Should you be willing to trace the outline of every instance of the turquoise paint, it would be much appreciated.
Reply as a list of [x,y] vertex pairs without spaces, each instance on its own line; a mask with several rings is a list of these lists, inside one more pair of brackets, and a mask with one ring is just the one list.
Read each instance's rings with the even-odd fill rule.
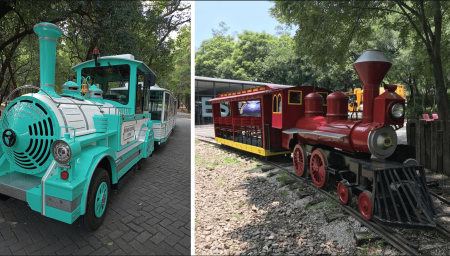
[[56,51],[57,39],[62,35],[62,31],[55,25],[51,23],[43,22],[38,24],[34,28],[34,32],[39,36],[40,56],[40,76],[41,88],[46,92],[53,97],[59,98],[60,96],[56,94],[54,86],[55,84],[55,71]]
[[[63,92],[62,92],[61,96],[67,96],[75,98],[80,100],[84,100],[85,99],[80,92],[80,88],[76,83],[72,81],[69,81],[63,84],[64,88]],[[71,91],[67,88],[70,86],[71,87],[78,87],[78,90],[76,91]]]
[[108,189],[107,184],[104,182],[102,182],[99,187],[96,194],[95,204],[94,208],[95,212],[95,216],[98,218],[100,218],[103,214],[105,210],[107,205]]
[[42,196],[42,189],[40,184],[38,187],[35,187],[27,191],[26,195],[27,197],[27,202],[32,210],[42,213],[42,199],[41,194]]
[[[30,174],[36,174],[44,172],[49,166],[54,157],[50,153],[51,142],[58,139],[58,132],[60,128],[58,121],[55,115],[51,113],[51,108],[44,102],[34,97],[28,96],[23,96],[15,99],[9,103],[2,117],[0,126],[13,129],[18,136],[15,144],[11,148],[7,148],[1,141],[0,146],[5,152],[8,150],[20,153],[25,153],[28,148],[32,146],[29,152],[33,152],[34,158],[28,157],[27,164],[32,164],[37,168],[32,170],[23,168],[16,164],[7,168],[15,171]],[[45,132],[45,124],[50,125],[51,120],[54,135],[52,136],[50,131]],[[10,163],[14,163],[17,161],[12,157],[16,157],[12,154],[4,154]],[[41,149],[41,155],[45,152],[47,153],[42,158],[35,155]],[[36,131],[42,129],[42,135],[40,132],[36,133]],[[48,155],[47,159],[44,163],[45,158]],[[33,150],[36,145],[36,151]],[[33,128],[36,124],[36,129]]]

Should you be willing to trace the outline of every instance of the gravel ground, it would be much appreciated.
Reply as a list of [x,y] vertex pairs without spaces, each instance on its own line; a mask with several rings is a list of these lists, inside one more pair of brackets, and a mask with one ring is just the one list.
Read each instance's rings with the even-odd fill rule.
[[323,197],[313,188],[290,179],[288,175],[279,169],[261,164],[258,160],[245,154],[240,156],[230,149],[222,146],[215,146],[196,140],[195,155],[196,172],[195,223],[195,254],[202,255],[257,255],[278,254],[282,255],[295,254],[340,255],[354,254],[359,255],[396,255],[400,253],[382,240],[374,241],[358,246],[354,242],[355,232],[368,232],[368,237],[376,237],[353,218],[345,214],[336,202]]

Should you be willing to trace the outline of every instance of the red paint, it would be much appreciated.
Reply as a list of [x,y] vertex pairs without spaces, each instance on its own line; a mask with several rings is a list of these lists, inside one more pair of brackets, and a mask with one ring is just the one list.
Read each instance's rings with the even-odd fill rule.
[[374,99],[379,96],[379,86],[385,76],[389,70],[392,64],[388,62],[376,61],[367,61],[365,62],[358,62],[353,65],[354,68],[363,84],[363,123],[369,123],[373,121],[374,112]]
[[68,179],[69,175],[67,171],[63,171],[62,173],[61,171],[61,179],[66,180]]
[[326,117],[326,121],[327,123],[331,123],[338,120],[347,120],[348,118],[348,96],[341,92],[332,92],[327,98],[328,113],[327,113]]
[[320,94],[313,92],[314,93],[310,93],[304,98],[305,106],[305,117],[321,116],[324,114],[323,107],[324,102],[323,98]]

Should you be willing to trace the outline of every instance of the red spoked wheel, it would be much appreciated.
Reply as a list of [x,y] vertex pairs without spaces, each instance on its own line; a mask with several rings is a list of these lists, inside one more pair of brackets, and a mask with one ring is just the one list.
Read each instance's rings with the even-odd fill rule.
[[310,160],[310,172],[312,181],[316,187],[321,188],[322,188],[327,184],[328,180],[328,173],[326,169],[327,164],[328,166],[328,161],[324,151],[320,148],[313,151]]
[[360,214],[368,220],[372,219],[371,218],[372,198],[372,193],[366,190],[358,196],[358,205],[360,213]]
[[352,201],[352,192],[351,188],[346,180],[343,180],[339,182],[337,189],[337,191],[340,203],[344,205],[350,205]]
[[294,149],[293,152],[293,163],[294,169],[297,174],[297,175],[301,177],[306,176],[307,172],[306,170],[307,168],[307,158],[305,146],[302,144],[297,144]]

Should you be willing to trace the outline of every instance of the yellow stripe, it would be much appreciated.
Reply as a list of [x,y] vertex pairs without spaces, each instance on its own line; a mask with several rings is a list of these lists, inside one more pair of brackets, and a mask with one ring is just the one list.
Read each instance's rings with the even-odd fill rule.
[[290,154],[291,152],[292,151],[275,152],[271,152],[259,147],[254,146],[228,140],[221,138],[217,138],[216,136],[215,140],[219,143],[245,151],[257,154],[263,156],[271,156],[285,154]]

